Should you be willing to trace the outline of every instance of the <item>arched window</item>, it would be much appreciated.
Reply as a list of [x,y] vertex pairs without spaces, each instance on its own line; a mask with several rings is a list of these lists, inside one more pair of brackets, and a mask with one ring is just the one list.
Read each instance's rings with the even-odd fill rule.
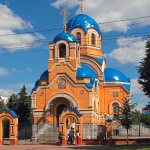
[[119,104],[117,103],[113,103],[113,111],[114,117],[117,117],[119,112]]
[[94,45],[96,44],[96,41],[95,34],[92,34],[91,37],[91,44]]
[[79,32],[76,33],[76,37],[77,39],[79,44],[81,44],[81,33]]
[[66,45],[64,44],[60,44],[59,47],[59,58],[65,58],[66,56]]

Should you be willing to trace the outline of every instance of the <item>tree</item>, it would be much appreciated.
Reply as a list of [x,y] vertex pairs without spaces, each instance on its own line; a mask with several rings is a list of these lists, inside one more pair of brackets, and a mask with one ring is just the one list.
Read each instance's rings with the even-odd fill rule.
[[150,97],[150,37],[148,37],[146,42],[145,49],[145,56],[140,63],[140,64],[137,68],[140,75],[138,80],[139,84],[143,85],[142,86],[142,89],[147,96]]
[[[148,113],[143,113],[141,117],[141,122],[147,125],[150,125],[150,114]],[[148,111],[146,112],[150,111],[150,100],[148,103],[143,109],[145,112]]]
[[18,106],[18,95],[14,94],[13,94],[9,97],[7,105],[8,108],[14,110],[17,114]]
[[150,127],[150,114],[142,114],[141,118],[141,122],[145,124],[145,125],[149,125]]
[[2,101],[0,101],[0,109],[4,109],[5,107],[4,102]]
[[124,107],[120,108],[120,115],[119,119],[120,117],[120,122],[123,127],[127,130],[127,146],[128,144],[128,131],[131,129],[132,125],[134,122],[132,113],[135,106],[136,105],[131,103],[131,99],[126,99],[124,100],[123,101],[123,106]]
[[19,117],[19,121],[20,123],[24,123],[28,120],[30,116],[30,112],[31,106],[30,96],[27,95],[29,94],[27,94],[25,85],[19,90],[21,91],[17,94],[12,94],[9,99],[8,102],[7,107],[15,111],[16,113]]
[[30,96],[27,95],[26,89],[25,85],[24,85],[18,94],[18,102],[19,106],[17,112],[17,113],[19,116],[20,123],[21,122],[26,122],[30,116],[30,112],[31,106]]
[[138,124],[141,122],[141,115],[140,111],[136,110],[132,111],[132,113],[133,123]]

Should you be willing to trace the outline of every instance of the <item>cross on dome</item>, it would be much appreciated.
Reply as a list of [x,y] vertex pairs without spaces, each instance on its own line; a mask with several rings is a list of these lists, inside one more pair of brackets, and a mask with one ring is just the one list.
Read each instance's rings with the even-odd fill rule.
[[67,17],[69,14],[69,12],[67,8],[64,8],[61,12],[61,13],[63,16],[64,31],[66,32],[66,29]]
[[82,14],[83,10],[83,1],[86,1],[84,0],[78,0],[80,3],[80,11]]

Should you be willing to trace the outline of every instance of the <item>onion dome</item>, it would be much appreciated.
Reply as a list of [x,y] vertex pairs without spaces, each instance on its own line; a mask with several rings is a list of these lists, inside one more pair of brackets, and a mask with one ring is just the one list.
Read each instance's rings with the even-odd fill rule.
[[93,69],[89,66],[87,64],[81,63],[81,68],[78,68],[77,71],[76,77],[79,78],[97,78],[97,75]]
[[125,76],[121,71],[111,68],[106,68],[104,71],[105,82],[130,82],[130,79]]
[[97,30],[97,31],[99,34],[100,36],[101,33],[99,25],[96,23],[96,21],[87,15],[85,14],[80,14],[76,16],[69,20],[67,24],[67,31],[69,31],[69,32],[74,29],[79,27],[82,28],[86,33],[89,29],[93,29],[92,28],[96,30]]
[[88,83],[83,83],[85,84],[87,88],[92,89],[94,85],[96,77],[97,79],[98,77],[95,71],[89,66],[87,64],[81,63],[81,68],[77,68],[77,72],[76,77],[79,78],[90,78],[90,82]]
[[48,70],[44,71],[40,77],[40,80],[48,80]]
[[74,42],[78,43],[78,41],[75,36],[67,32],[64,32],[59,34],[54,38],[53,42],[55,43],[61,40],[62,40],[69,42]]
[[104,76],[105,82],[121,82],[122,85],[129,93],[130,89],[130,78],[127,78],[121,71],[111,68],[106,68],[104,71]]
[[34,87],[31,91],[31,93],[37,89],[39,87],[37,86],[41,86],[40,85],[39,81],[42,80],[47,81],[48,79],[48,70],[45,70],[40,77],[35,83]]

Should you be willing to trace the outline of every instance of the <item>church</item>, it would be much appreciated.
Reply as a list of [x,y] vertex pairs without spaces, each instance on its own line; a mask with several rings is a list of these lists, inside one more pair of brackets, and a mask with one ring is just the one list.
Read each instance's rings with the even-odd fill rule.
[[49,52],[48,69],[44,71],[36,82],[32,92],[32,118],[33,122],[32,129],[32,138],[36,140],[49,139],[53,140],[58,137],[54,136],[59,132],[63,132],[63,143],[67,144],[67,135],[71,127],[76,131],[79,131],[81,141],[97,139],[103,137],[108,138],[111,134],[111,126],[116,123],[118,119],[117,116],[119,109],[123,104],[123,100],[130,97],[130,79],[125,76],[122,72],[116,69],[107,67],[106,59],[104,58],[102,48],[102,36],[100,28],[97,22],[92,18],[85,14],[81,13],[70,19],[64,26],[64,31],[58,34],[49,45]]

